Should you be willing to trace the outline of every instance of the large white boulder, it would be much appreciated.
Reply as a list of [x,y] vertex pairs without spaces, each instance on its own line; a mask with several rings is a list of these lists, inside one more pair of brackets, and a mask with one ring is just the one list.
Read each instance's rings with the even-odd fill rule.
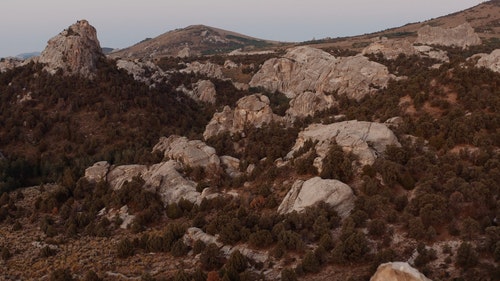
[[480,54],[479,57],[478,61],[476,65],[478,67],[485,67],[495,72],[496,72],[500,73],[500,49],[496,49],[489,54]]
[[278,208],[278,213],[283,214],[295,211],[300,212],[306,208],[320,202],[326,203],[334,207],[338,214],[343,218],[347,217],[350,212],[354,207],[354,201],[355,197],[350,187],[346,184],[334,179],[322,179],[319,177],[315,177],[306,181],[298,180],[294,183],[291,189],[287,194]]
[[432,281],[426,277],[416,269],[412,267],[406,262],[390,262],[388,263],[380,264],[376,272],[370,279],[370,281]]
[[101,161],[96,163],[92,166],[86,169],[84,177],[90,182],[98,182],[105,181],[108,172],[110,167],[110,164],[106,161]]
[[167,137],[161,137],[159,142],[153,147],[153,151],[158,151],[163,152],[165,157],[179,161],[184,164],[191,167],[197,167],[199,166],[204,168],[217,169],[220,165],[220,160],[214,148],[207,145],[202,140],[189,140],[185,137],[174,135]]
[[290,108],[286,112],[286,114],[293,122],[296,118],[300,118],[309,116],[313,116],[317,113],[321,111],[325,110],[337,104],[337,103],[332,95],[326,95],[321,92],[313,92],[307,91],[300,94],[296,97],[290,101]]
[[351,152],[358,158],[357,160],[360,165],[371,165],[379,155],[384,153],[387,145],[393,145],[400,146],[396,136],[385,124],[373,122],[350,120],[326,125],[322,124],[313,124],[309,126],[299,134],[292,151],[288,153],[287,158],[292,158],[294,153],[297,151],[309,140],[317,143],[315,147],[316,153],[318,157],[315,161],[315,165],[321,172],[321,163],[328,153],[332,144],[336,143],[342,147],[345,152]]

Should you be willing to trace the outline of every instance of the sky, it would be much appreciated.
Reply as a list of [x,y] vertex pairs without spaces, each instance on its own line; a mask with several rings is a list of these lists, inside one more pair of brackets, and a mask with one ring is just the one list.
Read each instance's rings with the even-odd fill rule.
[[298,42],[329,37],[351,36],[374,32],[414,22],[424,21],[472,7],[485,1],[474,0],[334,0],[182,0],[42,0],[0,0],[0,57],[14,56],[21,53],[44,50],[48,40],[78,20],[86,19],[95,27],[102,47],[125,48],[147,38],[152,38],[171,30],[197,24],[202,24],[232,31],[263,39],[292,42]]

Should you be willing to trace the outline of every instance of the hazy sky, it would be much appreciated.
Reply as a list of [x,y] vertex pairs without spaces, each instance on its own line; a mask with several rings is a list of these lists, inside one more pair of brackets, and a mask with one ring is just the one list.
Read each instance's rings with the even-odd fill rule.
[[119,1],[107,0],[0,0],[0,58],[21,53],[44,50],[47,40],[80,19],[87,19],[97,30],[101,46],[106,47],[123,48],[149,37],[154,37],[170,30],[196,24],[202,24],[229,30],[264,39],[283,41],[301,41],[331,37],[356,35],[378,31],[412,22],[422,21],[465,9],[483,2],[478,0],[329,0],[178,0],[123,0]]

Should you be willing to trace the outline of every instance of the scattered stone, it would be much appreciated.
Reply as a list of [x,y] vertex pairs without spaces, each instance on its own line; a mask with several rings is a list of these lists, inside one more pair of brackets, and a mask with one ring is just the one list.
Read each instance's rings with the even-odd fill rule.
[[197,101],[206,102],[206,103],[215,104],[216,100],[216,89],[214,84],[209,80],[201,80],[196,83],[192,84],[192,90],[187,89],[183,84],[177,90],[181,91],[193,99]]
[[157,83],[159,83],[166,79],[170,77],[169,75],[151,61],[142,62],[139,60],[125,60],[117,60],[116,64],[119,69],[123,69],[133,76],[135,80],[146,84],[150,86],[155,87]]

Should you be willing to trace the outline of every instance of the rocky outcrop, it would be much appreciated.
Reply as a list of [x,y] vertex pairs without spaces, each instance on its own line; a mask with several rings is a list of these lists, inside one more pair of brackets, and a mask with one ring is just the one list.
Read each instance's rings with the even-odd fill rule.
[[236,158],[229,156],[221,156],[220,158],[222,166],[223,166],[225,171],[230,177],[235,178],[241,176],[240,167],[240,160]]
[[407,56],[416,55],[419,53],[417,51],[409,41],[404,39],[402,40],[391,40],[384,37],[383,38],[379,38],[363,50],[362,53],[363,55],[370,54],[381,54],[384,58],[389,59],[396,59],[401,53]]
[[224,79],[224,76],[222,71],[223,67],[219,65],[208,62],[209,63],[202,63],[195,61],[196,62],[188,63],[186,67],[180,71],[183,73],[190,73],[192,72],[198,74],[203,75],[210,78]]
[[322,161],[327,154],[332,144],[335,143],[339,145],[347,152],[351,152],[356,156],[360,165],[371,165],[379,155],[384,153],[387,145],[393,145],[400,146],[399,142],[394,134],[385,124],[372,122],[350,120],[326,125],[322,124],[313,124],[307,127],[304,131],[300,132],[292,150],[287,156],[287,158],[292,158],[294,153],[302,147],[307,140],[317,141],[315,148],[318,157],[314,162],[316,167],[321,171],[321,165]]
[[139,177],[147,170],[147,166],[143,165],[124,165],[120,166],[110,167],[108,174],[107,172],[106,180],[112,189],[117,190],[121,189],[126,182],[131,182],[135,177]]
[[53,74],[57,72],[58,68],[62,70],[64,75],[80,75],[91,78],[95,75],[98,60],[104,57],[97,36],[96,29],[85,20],[80,20],[48,41],[48,45],[38,58],[38,62],[46,64],[45,70]]
[[476,65],[478,67],[485,67],[495,72],[496,72],[500,73],[500,49],[496,49],[490,54],[480,54],[479,57],[478,61]]
[[145,182],[144,187],[149,190],[158,193],[162,199],[162,201],[166,204],[176,203],[183,198],[193,203],[196,203],[201,194],[196,191],[196,183],[186,179],[177,171],[181,169],[181,165],[175,161],[171,160],[169,161],[153,165],[141,175],[142,178]]
[[315,177],[306,181],[298,180],[294,183],[291,189],[287,194],[278,208],[278,213],[283,214],[295,211],[300,212],[306,208],[319,202],[323,202],[331,205],[342,218],[346,218],[354,206],[354,201],[355,197],[351,188],[347,185],[337,180],[329,179],[322,179],[319,177]]
[[200,193],[196,191],[196,183],[192,181],[185,179],[179,171],[182,169],[182,164],[174,160],[170,160],[149,166],[141,165],[133,165],[111,166],[105,161],[96,163],[85,171],[85,179],[92,182],[106,181],[112,189],[117,190],[121,189],[125,183],[133,181],[136,177],[144,181],[143,188],[159,194],[165,204],[177,202],[183,198],[195,203],[199,203]]
[[423,27],[418,30],[418,37],[416,43],[429,45],[433,45],[452,46],[459,47],[465,49],[470,46],[480,45],[482,42],[478,35],[469,23],[465,23],[460,25],[453,28],[448,29],[439,27],[432,27],[428,25]]
[[206,103],[215,104],[216,100],[216,89],[214,84],[209,80],[201,80],[196,83],[192,84],[192,90],[187,89],[184,85],[180,86],[178,89],[193,99],[197,101],[206,102]]
[[426,277],[416,269],[412,267],[406,262],[391,262],[389,263],[385,263],[380,265],[377,270],[375,274],[370,278],[370,281],[432,281]]
[[283,93],[290,98],[294,98],[300,94],[307,91],[327,93],[337,92],[342,95],[347,95],[349,98],[360,99],[366,95],[374,92],[379,88],[385,87],[390,79],[395,76],[390,75],[386,67],[378,63],[370,61],[366,57],[359,55],[351,57],[337,58],[324,51],[306,46],[291,49],[281,58],[274,58],[265,62],[262,67],[253,77],[249,84],[253,87],[262,87],[272,92],[279,91]]
[[8,58],[4,58],[0,59],[0,74],[9,70],[17,67],[23,65],[24,61],[18,58],[10,57]]
[[169,78],[169,75],[156,65],[150,61],[142,62],[139,60],[117,60],[116,64],[118,68],[124,70],[128,73],[133,76],[135,80],[146,84],[150,86],[155,87],[156,83],[160,83],[164,80]]
[[325,110],[337,104],[334,99],[333,95],[325,95],[324,93],[318,92],[315,93],[308,91],[300,94],[295,98],[290,101],[290,108],[286,111],[286,115],[290,117],[293,122],[297,117],[301,118],[303,117],[312,116],[318,112]]
[[205,139],[209,139],[211,137],[223,132],[228,131],[232,133],[241,132],[244,128],[246,126],[260,127],[273,121],[278,122],[282,121],[283,118],[273,113],[271,108],[269,99],[267,96],[260,94],[256,94],[244,97],[239,100],[234,110],[227,106],[225,106],[222,112],[215,113],[213,117],[207,126],[203,135]]
[[421,57],[434,59],[443,62],[449,62],[449,58],[446,51],[440,50],[429,46],[423,45],[419,46],[414,46],[414,47],[419,53]]
[[189,140],[185,137],[174,135],[167,137],[161,137],[159,142],[153,147],[153,151],[158,151],[163,152],[166,158],[176,160],[190,167],[200,167],[213,169],[217,169],[220,165],[220,160],[214,148],[207,145],[202,140]]
[[84,177],[90,182],[98,182],[105,181],[108,172],[110,167],[110,164],[106,161],[102,161],[95,163],[93,166],[86,169]]
[[247,245],[241,244],[235,246],[225,245],[217,240],[217,236],[210,235],[204,232],[200,228],[192,227],[187,229],[187,230],[183,237],[183,242],[187,245],[193,247],[196,241],[201,241],[207,245],[212,243],[216,245],[220,250],[223,255],[228,259],[232,253],[238,250],[242,255],[255,262],[263,264],[269,260],[269,256],[267,252],[260,251],[249,249]]
[[190,48],[186,46],[187,47],[185,47],[177,53],[177,57],[182,58],[186,58],[191,56],[191,50]]
[[401,54],[408,56],[417,55],[421,57],[429,58],[438,60],[444,62],[449,62],[449,59],[445,51],[436,49],[432,47],[424,45],[414,46],[407,40],[393,40],[385,38],[377,40],[371,44],[362,51],[363,54],[381,54],[384,58],[389,59],[395,59]]

